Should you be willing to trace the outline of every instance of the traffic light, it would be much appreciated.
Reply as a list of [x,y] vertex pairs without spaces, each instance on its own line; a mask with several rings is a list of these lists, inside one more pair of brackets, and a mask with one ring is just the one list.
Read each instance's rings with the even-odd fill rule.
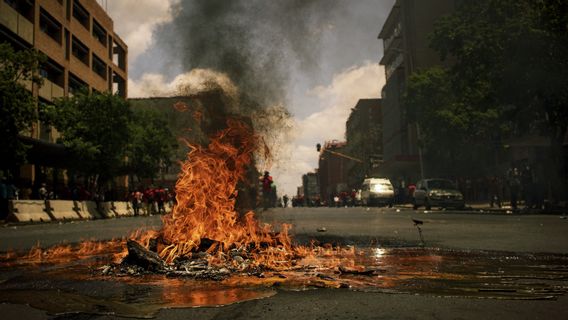
[[321,148],[321,144],[319,142],[316,146],[317,151],[320,152]]

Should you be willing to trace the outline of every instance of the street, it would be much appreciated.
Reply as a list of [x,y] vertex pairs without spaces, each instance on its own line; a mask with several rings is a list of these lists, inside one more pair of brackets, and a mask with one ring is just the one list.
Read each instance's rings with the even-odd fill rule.
[[[555,265],[556,270],[567,271],[566,254],[568,250],[568,221],[556,215],[506,215],[498,214],[433,211],[426,213],[404,208],[281,208],[264,211],[259,214],[262,221],[271,224],[290,223],[296,240],[304,244],[311,240],[363,247],[371,245],[386,248],[410,248],[420,246],[420,237],[412,219],[424,222],[421,226],[425,247],[458,250],[500,251],[522,253],[545,253],[556,254],[545,259],[561,259]],[[325,289],[295,290],[274,288],[274,293],[264,297],[217,307],[185,308],[167,308],[159,310],[155,315],[157,319],[178,319],[187,318],[210,319],[288,318],[320,319],[443,319],[451,318],[474,319],[482,317],[490,319],[558,319],[568,317],[567,296],[563,293],[552,299],[476,298],[469,296],[452,296],[438,291],[435,286],[425,291],[404,288],[396,294],[380,291],[353,289]],[[76,242],[82,239],[109,239],[124,236],[139,228],[157,228],[161,225],[159,216],[77,222],[73,223],[6,226],[0,229],[0,251],[29,248],[38,241],[44,245],[51,245],[61,241]],[[5,303],[0,305],[0,311],[9,319],[21,318],[24,314],[26,319],[69,319],[77,317],[92,319],[118,319],[122,317],[105,314],[80,316],[76,314],[55,315],[18,303]],[[13,274],[2,267],[2,284]],[[567,285],[564,279],[553,285],[564,292]],[[105,291],[103,285],[99,290]]]

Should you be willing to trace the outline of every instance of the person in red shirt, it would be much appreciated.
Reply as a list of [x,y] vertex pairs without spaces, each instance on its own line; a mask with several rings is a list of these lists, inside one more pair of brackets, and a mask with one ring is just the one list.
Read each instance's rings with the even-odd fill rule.
[[265,211],[268,207],[271,207],[270,202],[272,191],[273,178],[270,176],[268,171],[264,171],[264,175],[261,179],[263,196],[263,207]]

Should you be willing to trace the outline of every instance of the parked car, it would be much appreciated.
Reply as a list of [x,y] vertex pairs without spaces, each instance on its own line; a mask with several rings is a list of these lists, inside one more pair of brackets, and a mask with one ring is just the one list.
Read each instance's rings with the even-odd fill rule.
[[416,185],[413,198],[414,210],[423,205],[428,211],[433,207],[464,209],[465,205],[463,194],[458,190],[452,181],[445,179],[425,179],[419,181]]
[[361,189],[361,199],[362,205],[366,206],[379,205],[387,205],[391,208],[394,202],[394,189],[389,179],[383,178],[368,178],[364,180]]

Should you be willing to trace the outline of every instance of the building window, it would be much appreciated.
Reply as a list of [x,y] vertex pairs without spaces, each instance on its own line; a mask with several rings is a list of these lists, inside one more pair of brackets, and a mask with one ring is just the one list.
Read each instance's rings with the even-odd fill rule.
[[72,40],[72,52],[73,56],[74,56],[88,66],[89,64],[89,49],[81,42],[75,37],[73,35]]
[[44,9],[40,9],[40,30],[51,38],[59,44],[61,45],[62,39],[62,25],[54,18],[47,13]]
[[114,42],[113,49],[113,63],[118,66],[121,70],[125,71],[126,69],[126,50],[118,44],[119,43]]
[[74,0],[73,3],[73,17],[80,23],[88,30],[90,30],[90,25],[89,20],[90,22],[90,16],[87,10],[80,4],[78,0]]
[[71,38],[69,30],[65,29],[65,35],[64,39],[65,43],[65,59],[68,60],[70,59],[71,43]]
[[120,96],[125,98],[126,96],[126,81],[115,72],[113,72],[112,85],[112,93]]
[[33,23],[34,19],[34,2],[33,0],[23,1],[9,0],[5,0],[3,1],[15,10],[29,21]]
[[39,69],[39,73],[42,77],[59,86],[63,88],[64,78],[64,69],[54,61],[50,59],[41,65]]
[[106,64],[103,62],[104,61],[94,54],[93,53],[92,59],[93,57],[92,69],[95,73],[99,75],[101,78],[106,79],[107,72],[106,69]]
[[78,77],[71,73],[69,73],[68,93],[75,94],[81,90],[85,90],[89,88],[88,87],[87,83],[83,81]]
[[92,33],[93,37],[97,39],[105,48],[106,46],[107,31],[95,20],[93,18],[93,26]]

